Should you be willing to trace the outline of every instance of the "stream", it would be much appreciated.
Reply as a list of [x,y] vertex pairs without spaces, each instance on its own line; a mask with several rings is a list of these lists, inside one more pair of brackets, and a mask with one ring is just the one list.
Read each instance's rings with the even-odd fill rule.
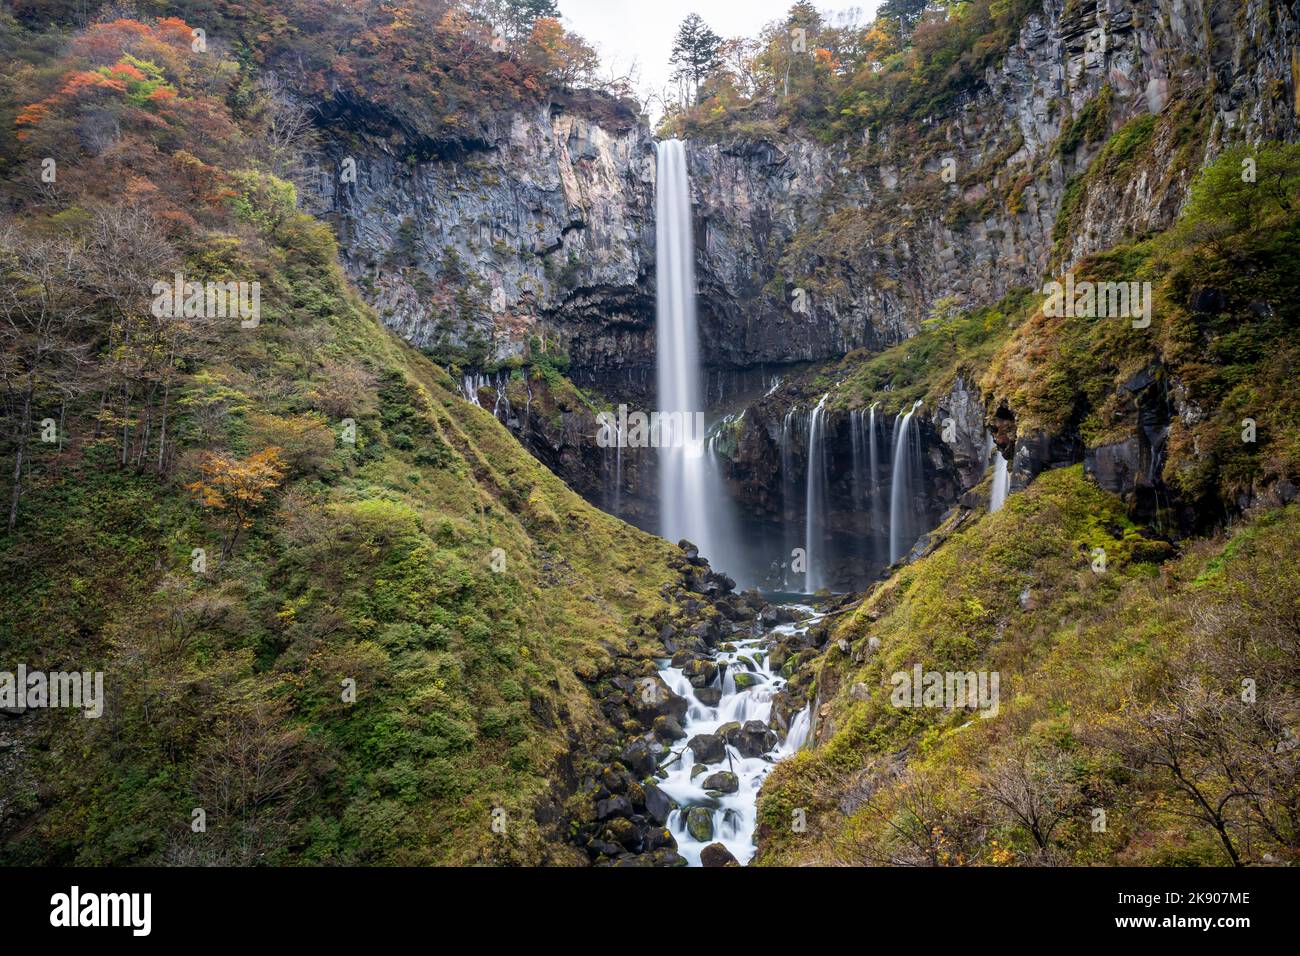
[[[662,766],[668,776],[658,781],[659,788],[679,805],[670,813],[667,824],[678,844],[678,853],[692,866],[701,866],[701,853],[710,843],[722,843],[742,866],[755,854],[756,802],[763,781],[777,762],[795,753],[807,740],[811,721],[810,704],[793,716],[784,739],[769,724],[774,698],[787,681],[768,666],[768,649],[779,638],[804,632],[825,616],[806,604],[781,604],[803,619],[769,627],[757,636],[721,642],[709,660],[718,665],[718,672],[704,688],[695,688],[681,669],[662,659],[659,673],[670,689],[689,703],[681,726],[686,733],[677,758]],[[718,698],[715,705],[704,702]]]

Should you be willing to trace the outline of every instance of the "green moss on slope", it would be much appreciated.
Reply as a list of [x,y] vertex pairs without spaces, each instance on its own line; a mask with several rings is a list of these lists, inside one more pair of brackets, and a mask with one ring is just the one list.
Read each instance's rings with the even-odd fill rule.
[[[1126,523],[1117,502],[1090,485],[1076,468],[1046,474],[999,512],[965,526],[939,549],[877,589],[841,624],[819,666],[817,684],[822,705],[817,747],[776,768],[760,801],[761,863],[1010,864],[1044,860],[1075,863],[1225,863],[1231,847],[1244,858],[1293,857],[1296,834],[1284,817],[1295,781],[1267,755],[1297,703],[1293,629],[1287,624],[1300,591],[1300,574],[1268,565],[1290,551],[1300,531],[1300,510],[1292,508],[1261,519],[1230,539],[1201,543],[1161,565],[1168,546],[1147,540]],[[894,707],[890,676],[920,663],[926,671],[998,671],[1001,701],[996,716],[984,718],[969,710]],[[1161,759],[1162,732],[1172,727],[1181,764],[1213,802],[1248,778],[1262,796],[1261,808],[1229,807],[1223,838]],[[1242,701],[1241,674],[1259,674],[1259,707]],[[797,809],[806,813],[806,830],[791,828]],[[1105,573],[1094,570],[1098,547],[1106,551]],[[1239,603],[1247,591],[1258,595],[1248,611]]]

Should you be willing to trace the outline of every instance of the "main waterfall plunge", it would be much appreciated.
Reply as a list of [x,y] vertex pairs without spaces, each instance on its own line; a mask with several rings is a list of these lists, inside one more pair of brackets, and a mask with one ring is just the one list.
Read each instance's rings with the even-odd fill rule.
[[[656,344],[658,411],[670,421],[690,422],[704,415],[703,381],[696,314],[693,232],[690,189],[684,143],[678,139],[660,142],[657,152],[656,232]],[[728,518],[730,506],[712,460],[706,457],[702,437],[685,424],[679,433],[658,437],[661,536],[671,541],[687,537],[715,567],[732,567],[736,552]]]

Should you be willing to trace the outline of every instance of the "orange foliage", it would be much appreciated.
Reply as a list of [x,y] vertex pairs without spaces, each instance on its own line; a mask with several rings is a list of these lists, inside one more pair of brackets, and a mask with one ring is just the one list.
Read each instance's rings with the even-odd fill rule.
[[232,522],[222,552],[229,557],[241,530],[252,526],[252,514],[284,479],[287,470],[278,447],[271,446],[242,460],[217,453],[205,453],[199,464],[201,479],[186,485],[187,489],[194,493],[203,507],[229,514]]

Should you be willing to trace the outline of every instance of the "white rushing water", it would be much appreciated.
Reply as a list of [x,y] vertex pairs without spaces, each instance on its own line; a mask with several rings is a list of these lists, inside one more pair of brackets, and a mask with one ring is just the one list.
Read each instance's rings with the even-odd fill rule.
[[656,326],[657,402],[660,415],[680,413],[687,442],[669,441],[665,431],[658,449],[661,535],[672,542],[688,537],[715,566],[726,566],[729,556],[723,550],[727,538],[726,503],[717,473],[711,468],[703,446],[704,434],[689,424],[704,413],[703,382],[696,312],[691,200],[685,148],[681,140],[666,140],[657,146],[656,223]]
[[790,518],[795,512],[797,491],[794,476],[794,444],[797,425],[795,408],[791,407],[783,418],[779,442],[783,519],[786,535],[785,547],[786,553],[782,562],[782,588],[790,591],[797,586],[792,580],[790,555],[796,544],[790,530],[793,523]]
[[880,469],[879,444],[877,437],[877,404],[873,403],[866,411],[856,409],[850,413],[850,423],[852,443],[854,507],[870,511],[870,531],[866,554],[873,561],[885,561],[887,545],[885,537],[887,526],[883,508],[879,482]]
[[1000,451],[995,448],[993,452],[993,473],[990,497],[989,512],[998,512],[1005,503],[1010,484],[1010,479],[1008,463]]
[[830,393],[826,393],[821,399],[811,414],[809,426],[807,474],[805,500],[805,530],[804,541],[806,566],[805,581],[805,591],[811,595],[823,586],[822,562],[823,525],[822,519],[827,497],[827,479],[826,456],[824,445],[824,408]]
[[871,498],[871,523],[875,557],[883,561],[886,543],[884,535],[886,522],[880,492],[879,476],[880,472],[879,453],[877,437],[877,404],[870,405],[868,430],[869,486]]
[[914,501],[922,478],[919,443],[911,426],[913,416],[922,403],[918,400],[909,410],[898,419],[895,428],[890,513],[890,562],[895,562],[902,558],[915,540],[917,532],[913,518]]
[[[661,660],[660,675],[671,690],[688,701],[688,710],[681,724],[687,736],[673,746],[681,754],[662,766],[668,776],[658,781],[659,788],[679,806],[669,814],[668,826],[678,844],[677,851],[692,866],[699,866],[701,851],[712,842],[723,843],[740,864],[747,864],[755,852],[756,805],[759,788],[775,763],[795,753],[807,740],[811,724],[811,712],[808,706],[792,717],[786,738],[762,756],[742,757],[740,750],[728,743],[722,759],[699,764],[687,743],[698,734],[712,734],[731,722],[761,721],[770,725],[773,697],[787,682],[768,666],[768,646],[775,638],[802,632],[823,618],[811,606],[789,605],[807,618],[796,623],[778,625],[760,636],[723,642],[731,649],[718,651],[712,659],[721,666],[712,686],[722,692],[717,706],[703,704],[681,669]],[[709,813],[711,838],[699,841],[687,830],[688,813],[698,806]],[[705,790],[704,782],[718,772],[732,772],[738,779],[738,789],[732,793]],[[751,674],[741,682],[753,685],[737,689],[736,673]]]

